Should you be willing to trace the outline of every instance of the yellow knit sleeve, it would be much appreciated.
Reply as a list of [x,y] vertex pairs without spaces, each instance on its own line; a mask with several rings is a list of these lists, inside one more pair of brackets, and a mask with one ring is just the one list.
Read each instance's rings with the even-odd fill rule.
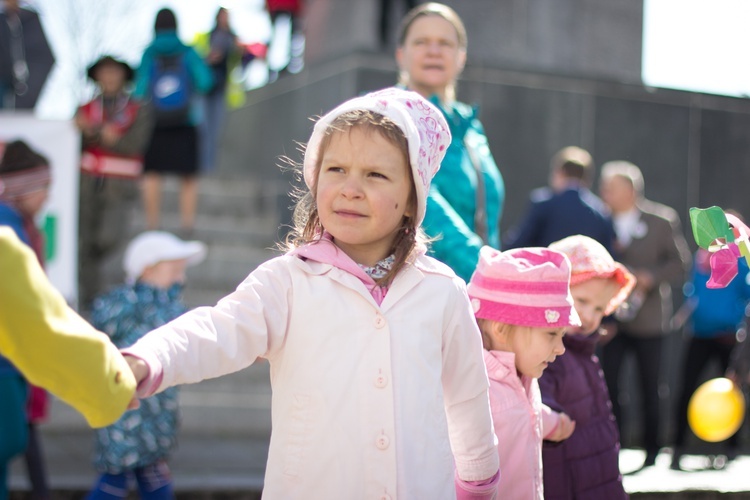
[[18,239],[13,230],[7,227],[0,227],[0,353],[11,361],[31,383],[44,388],[82,413],[92,427],[102,427],[115,422],[125,411],[134,394],[136,383],[131,371],[123,357],[105,334],[96,330],[69,307],[62,296],[49,282],[31,250]]

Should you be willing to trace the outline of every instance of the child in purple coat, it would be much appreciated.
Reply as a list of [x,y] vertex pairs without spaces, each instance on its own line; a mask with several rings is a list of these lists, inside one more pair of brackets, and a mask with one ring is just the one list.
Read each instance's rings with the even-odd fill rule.
[[549,248],[565,253],[571,261],[571,293],[583,326],[568,331],[563,340],[566,352],[550,365],[539,380],[543,402],[553,410],[566,413],[576,422],[576,429],[568,439],[559,443],[545,441],[543,447],[543,479],[546,499],[605,499],[613,500],[629,498],[623,488],[618,462],[620,445],[618,430],[600,363],[594,352],[600,335],[599,328],[603,317],[612,313],[629,295],[635,283],[635,278],[623,265],[615,262],[603,246],[588,236],[575,235],[551,244]]

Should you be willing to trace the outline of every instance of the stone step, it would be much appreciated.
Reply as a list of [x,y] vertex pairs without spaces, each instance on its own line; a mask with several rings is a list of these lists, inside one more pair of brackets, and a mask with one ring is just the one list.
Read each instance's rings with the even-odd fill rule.
[[[257,216],[243,216],[223,214],[207,214],[199,212],[196,217],[193,233],[188,238],[199,239],[209,244],[214,243],[222,243],[241,244],[260,249],[273,247],[285,234],[286,230],[280,222],[279,216],[275,214],[267,214],[263,217]],[[162,229],[176,234],[180,234],[180,213],[163,211],[160,218]],[[141,211],[135,211],[129,231],[134,235],[146,230],[145,217]],[[189,236],[181,235],[184,239]]]
[[[180,432],[192,435],[223,437],[230,436],[264,438],[270,437],[271,421],[271,391],[268,361],[258,360],[252,365],[240,371],[218,378],[205,380],[199,383],[180,386],[179,398],[181,419]],[[89,428],[82,416],[69,406],[52,397],[49,420],[41,426],[46,434],[86,433]]]
[[[188,268],[187,272],[186,295],[207,292],[212,297],[218,292],[218,298],[236,289],[237,285],[243,280],[260,264],[280,254],[278,250],[272,250],[273,242],[266,236],[259,237],[256,242],[262,239],[265,243],[265,247],[244,240],[243,236],[238,234],[231,237],[239,241],[232,242],[222,241],[223,236],[209,236],[199,230],[192,238],[207,242],[208,251],[206,260],[196,266]],[[113,284],[119,283],[123,280],[122,261],[122,251],[110,256],[104,268],[104,279]],[[189,300],[192,305],[215,303],[213,297],[209,302],[204,302]]]
[[[255,181],[251,179],[227,179],[208,177],[199,181],[199,208],[194,229],[190,236],[181,234],[178,204],[180,184],[179,178],[165,177],[163,184],[163,204],[161,214],[161,227],[184,238],[201,240],[208,245],[207,259],[199,265],[189,270],[186,291],[186,301],[189,306],[212,304],[235,288],[258,265],[278,254],[277,243],[285,238],[288,228],[281,223],[288,215],[288,187],[277,181]],[[124,248],[109,255],[102,268],[104,281],[108,288],[123,281],[122,261]],[[142,204],[136,203],[123,227],[131,238],[146,229]]]
[[[289,196],[291,184],[284,181],[254,179],[250,178],[239,179],[235,178],[201,177],[198,182],[198,214],[235,216],[249,218],[274,216],[278,217],[281,212],[286,211],[293,202]],[[179,197],[181,181],[178,177],[167,176],[163,178],[161,206],[163,213],[179,213]]]

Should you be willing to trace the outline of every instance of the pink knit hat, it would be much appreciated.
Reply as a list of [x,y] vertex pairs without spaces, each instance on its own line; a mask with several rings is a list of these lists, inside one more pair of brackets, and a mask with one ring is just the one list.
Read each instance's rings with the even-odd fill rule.
[[476,317],[520,326],[557,328],[562,327],[580,326],[581,322],[575,309],[569,288],[570,274],[570,263],[565,254],[546,248],[521,248],[501,252],[485,245],[480,251],[479,263],[468,285],[468,292]]
[[629,272],[625,266],[615,261],[606,249],[597,241],[589,237],[581,235],[574,235],[550,244],[549,248],[563,253],[571,260],[571,286],[596,278],[613,279],[621,288],[610,301],[605,311],[605,315],[611,314],[627,299],[636,283],[636,278]]
[[409,160],[416,188],[417,200],[416,226],[420,225],[425,215],[427,195],[432,177],[436,174],[447,149],[451,142],[451,134],[442,112],[416,92],[393,87],[348,100],[331,111],[318,120],[305,150],[303,166],[305,184],[311,189],[315,183],[315,167],[318,161],[320,144],[330,125],[336,118],[348,112],[359,110],[369,110],[380,114],[392,120],[403,132],[408,142]]

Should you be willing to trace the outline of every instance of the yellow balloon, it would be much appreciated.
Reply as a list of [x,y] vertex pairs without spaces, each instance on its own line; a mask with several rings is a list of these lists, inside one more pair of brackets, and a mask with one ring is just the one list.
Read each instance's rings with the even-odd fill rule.
[[704,441],[717,442],[727,439],[737,432],[743,422],[745,409],[745,401],[743,395],[730,379],[724,378],[715,378],[704,383],[696,389],[690,400],[688,408],[688,422],[695,435]]

